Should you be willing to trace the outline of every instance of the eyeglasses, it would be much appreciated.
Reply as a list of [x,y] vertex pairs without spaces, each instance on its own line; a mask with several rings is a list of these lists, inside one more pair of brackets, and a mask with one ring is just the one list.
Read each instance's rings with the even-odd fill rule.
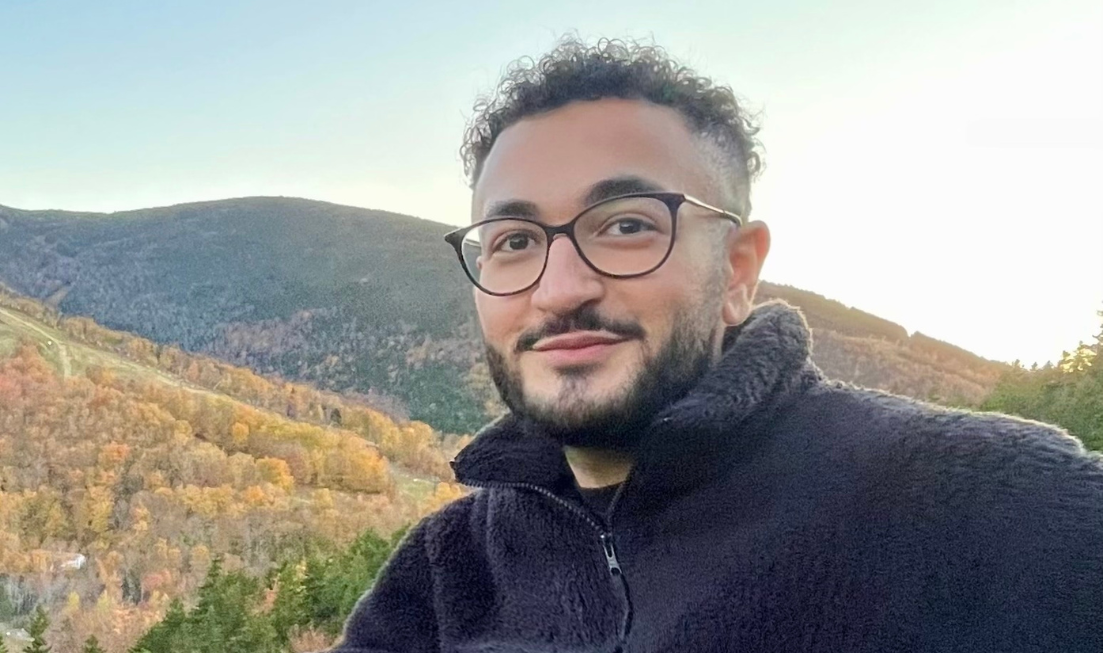
[[629,193],[607,199],[590,206],[570,221],[560,226],[549,226],[529,218],[500,217],[488,219],[448,233],[444,238],[455,250],[466,275],[482,291],[493,296],[509,296],[527,291],[539,282],[545,270],[552,240],[561,234],[568,238],[583,261],[595,272],[608,277],[621,279],[643,276],[655,271],[665,263],[673,249],[679,212],[683,205],[693,205],[740,226],[744,223],[742,216],[712,206],[684,194],[669,192]]

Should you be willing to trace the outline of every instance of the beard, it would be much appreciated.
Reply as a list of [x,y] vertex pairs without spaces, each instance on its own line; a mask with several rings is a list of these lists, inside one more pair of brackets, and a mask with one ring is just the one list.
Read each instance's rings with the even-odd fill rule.
[[[507,358],[487,343],[486,352],[490,374],[504,402],[512,412],[563,446],[631,451],[635,449],[649,426],[659,412],[688,393],[713,364],[723,330],[715,321],[708,322],[702,317],[713,313],[700,306],[695,310],[674,311],[675,317],[670,336],[654,351],[644,345],[636,366],[636,372],[614,396],[595,399],[589,391],[588,370],[567,370],[560,373],[559,387],[553,398],[539,400],[526,396],[520,372],[509,366]],[[584,306],[574,313],[555,320],[540,329],[519,338],[516,350],[519,354],[543,337],[578,330],[606,330],[615,334],[643,339],[643,328],[636,324],[603,319],[592,306]]]

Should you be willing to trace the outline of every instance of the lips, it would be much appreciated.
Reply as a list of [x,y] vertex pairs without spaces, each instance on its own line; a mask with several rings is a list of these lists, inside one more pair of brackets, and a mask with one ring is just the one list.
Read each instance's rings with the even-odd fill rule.
[[627,338],[604,332],[574,332],[542,339],[533,346],[534,351],[574,350],[603,345],[611,345],[626,341]]
[[607,332],[595,331],[569,333],[541,339],[533,345],[532,350],[544,363],[554,369],[561,370],[592,368],[608,360],[619,344],[631,339]]

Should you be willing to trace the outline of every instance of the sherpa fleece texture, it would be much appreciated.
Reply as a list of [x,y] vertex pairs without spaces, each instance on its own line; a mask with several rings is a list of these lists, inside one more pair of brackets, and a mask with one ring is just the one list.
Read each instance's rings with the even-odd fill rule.
[[609,537],[623,577],[613,574],[596,523],[587,522],[560,447],[511,416],[483,431],[453,463],[459,480],[481,489],[421,522],[408,536],[347,623],[340,653],[624,651],[747,652],[1038,651],[1100,653],[1103,649],[1103,463],[1074,439],[1052,427],[1002,416],[944,409],[823,379],[809,359],[810,336],[802,315],[784,304],[760,306],[744,326],[726,335],[723,359],[690,394],[661,412],[646,435],[638,461],[610,515]]

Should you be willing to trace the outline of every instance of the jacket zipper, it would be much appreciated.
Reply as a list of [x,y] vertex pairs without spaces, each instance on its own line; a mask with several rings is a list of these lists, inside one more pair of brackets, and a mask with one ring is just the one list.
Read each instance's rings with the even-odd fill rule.
[[[608,569],[612,577],[616,580],[625,604],[625,609],[619,629],[616,653],[625,652],[632,619],[632,607],[627,580],[618,560],[612,530],[606,530],[592,518],[585,509],[556,495],[550,491],[535,484],[523,483],[479,482],[465,481],[464,484],[473,487],[492,489],[506,488],[530,490],[544,496],[579,517],[596,532],[605,557]],[[611,515],[623,490],[623,483],[614,496],[607,513]]]

